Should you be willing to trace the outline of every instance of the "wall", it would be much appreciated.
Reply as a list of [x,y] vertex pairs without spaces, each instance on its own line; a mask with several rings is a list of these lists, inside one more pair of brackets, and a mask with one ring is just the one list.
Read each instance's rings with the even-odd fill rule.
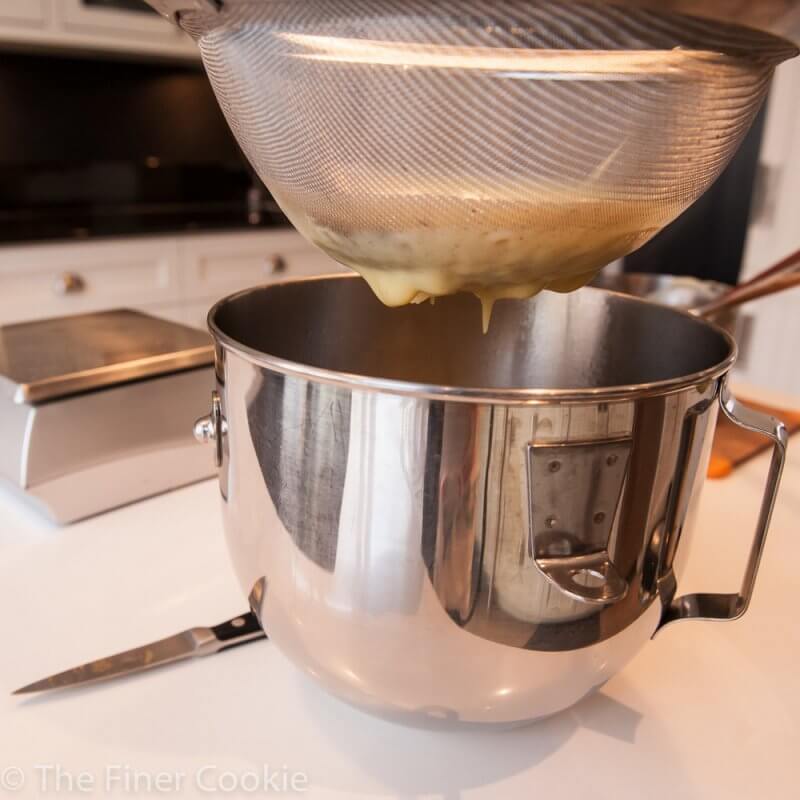
[[[761,159],[763,177],[761,210],[752,221],[747,242],[741,279],[746,280],[800,248],[800,57],[779,67],[770,104]],[[778,296],[758,301],[746,308],[746,325],[741,362],[735,373],[737,380],[800,398],[800,288]]]

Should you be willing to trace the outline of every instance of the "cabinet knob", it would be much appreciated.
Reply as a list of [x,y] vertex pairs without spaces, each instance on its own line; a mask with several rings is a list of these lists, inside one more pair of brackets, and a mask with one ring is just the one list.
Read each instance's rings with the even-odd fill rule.
[[77,294],[83,291],[86,287],[86,283],[82,276],[76,273],[70,272],[65,272],[58,276],[53,283],[53,290],[56,294],[61,295]]
[[285,273],[288,269],[288,262],[282,255],[273,255],[268,259],[268,263],[271,274],[279,275]]

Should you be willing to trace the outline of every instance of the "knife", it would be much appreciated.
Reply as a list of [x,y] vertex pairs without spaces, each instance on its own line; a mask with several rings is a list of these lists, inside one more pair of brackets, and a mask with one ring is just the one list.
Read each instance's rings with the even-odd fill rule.
[[161,640],[64,671],[18,689],[12,693],[18,695],[72,687],[125,676],[186,659],[218,653],[266,637],[255,615],[249,612],[213,627],[195,627]]

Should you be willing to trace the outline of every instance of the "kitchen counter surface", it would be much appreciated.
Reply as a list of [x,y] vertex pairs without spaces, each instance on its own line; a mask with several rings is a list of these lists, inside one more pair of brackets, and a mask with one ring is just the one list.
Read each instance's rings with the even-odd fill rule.
[[[800,559],[800,443],[795,439],[751,610],[737,623],[680,623],[664,631],[601,691],[566,712],[533,726],[506,732],[470,731],[447,733],[404,728],[362,714],[329,697],[298,672],[266,641],[94,688],[21,699],[5,692],[51,673],[197,625],[216,624],[246,608],[225,554],[216,484],[208,481],[59,530],[47,524],[9,495],[0,492],[0,613],[3,635],[0,688],[0,796],[86,795],[269,796],[293,785],[312,798],[503,798],[570,797],[658,799],[796,797],[796,759],[800,746],[800,624],[794,605]],[[732,478],[707,484],[689,571],[681,591],[735,591],[739,584],[769,460],[764,455],[738,470]]]

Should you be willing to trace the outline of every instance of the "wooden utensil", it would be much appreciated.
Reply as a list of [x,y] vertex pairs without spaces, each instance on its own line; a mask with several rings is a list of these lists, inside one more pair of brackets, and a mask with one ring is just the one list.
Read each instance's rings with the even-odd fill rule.
[[795,287],[800,286],[800,249],[778,263],[760,273],[753,278],[733,288],[726,294],[692,310],[696,315],[709,319],[714,317],[723,312],[755,299],[778,293]]

